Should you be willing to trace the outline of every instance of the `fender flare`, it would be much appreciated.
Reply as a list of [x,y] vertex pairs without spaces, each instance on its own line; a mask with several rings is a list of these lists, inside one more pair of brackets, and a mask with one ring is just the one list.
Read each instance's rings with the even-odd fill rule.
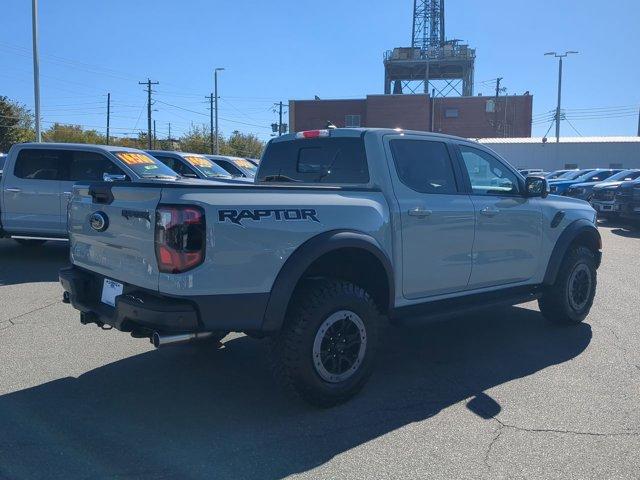
[[599,246],[598,251],[595,252],[598,266],[599,266],[601,254],[599,251],[602,245],[600,233],[595,225],[586,219],[577,219],[566,227],[557,240],[548,263],[543,282],[543,285],[547,286],[552,285],[555,281],[566,253],[573,241],[580,237],[586,237],[595,244]]
[[395,295],[393,267],[391,262],[377,240],[369,235],[353,230],[330,230],[313,237],[302,244],[287,259],[278,274],[272,287],[263,320],[262,330],[266,332],[273,332],[281,329],[290,300],[301,277],[311,264],[323,255],[342,248],[356,248],[364,250],[372,254],[380,261],[386,272],[389,295],[389,307],[393,308]]

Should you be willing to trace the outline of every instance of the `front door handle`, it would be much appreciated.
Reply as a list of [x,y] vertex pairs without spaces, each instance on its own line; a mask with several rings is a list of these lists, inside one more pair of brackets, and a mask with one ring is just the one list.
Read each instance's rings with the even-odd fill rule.
[[408,210],[408,215],[422,218],[430,216],[433,212],[430,210],[424,209],[420,207],[415,207],[415,208]]
[[21,192],[21,190],[20,188],[16,188],[10,187],[12,188],[5,188],[5,190],[6,192],[17,193]]
[[493,207],[489,207],[487,206],[480,210],[480,213],[485,216],[492,217],[498,214],[501,211],[497,208]]
[[69,196],[73,195],[72,194],[72,192],[70,191],[64,191],[63,194]]

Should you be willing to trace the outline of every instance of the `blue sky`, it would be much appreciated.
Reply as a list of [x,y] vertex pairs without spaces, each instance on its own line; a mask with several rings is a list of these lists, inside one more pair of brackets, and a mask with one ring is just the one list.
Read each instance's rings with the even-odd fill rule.
[[[82,124],[104,131],[106,94],[111,91],[113,104],[112,132],[119,136],[146,128],[145,92],[137,83],[149,77],[158,82],[154,115],[159,137],[166,136],[170,121],[173,135],[180,135],[192,123],[209,123],[205,96],[213,89],[212,68],[225,67],[219,81],[221,127],[225,135],[236,129],[269,138],[271,124],[277,117],[272,110],[272,103],[291,99],[360,97],[383,91],[383,51],[410,43],[412,0],[275,1],[223,0],[40,0],[41,70],[43,120]],[[564,72],[563,106],[576,130],[583,135],[636,135],[638,123],[637,109],[640,104],[640,3],[636,0],[581,0],[495,1],[448,0],[446,4],[446,37],[463,39],[477,50],[475,93],[492,94],[492,79],[502,77],[509,94],[530,91],[534,96],[534,135],[543,135],[550,124],[544,120],[556,101],[557,62],[542,53],[549,51],[579,50],[581,54],[567,59]],[[31,47],[31,2],[27,0],[2,0],[0,38],[0,94],[33,106]],[[562,134],[577,135],[565,121]]]

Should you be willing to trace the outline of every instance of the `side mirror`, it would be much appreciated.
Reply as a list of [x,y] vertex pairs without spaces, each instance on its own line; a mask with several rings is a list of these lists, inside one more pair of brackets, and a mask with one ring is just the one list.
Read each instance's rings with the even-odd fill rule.
[[103,181],[106,182],[126,181],[128,177],[124,174],[115,174],[103,173]]
[[526,197],[537,197],[546,198],[549,193],[549,188],[547,180],[543,177],[535,176],[529,176],[525,180]]

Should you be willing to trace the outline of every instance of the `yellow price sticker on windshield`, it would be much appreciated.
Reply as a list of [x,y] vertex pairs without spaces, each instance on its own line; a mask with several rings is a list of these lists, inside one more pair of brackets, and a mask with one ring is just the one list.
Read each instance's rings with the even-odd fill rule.
[[237,165],[243,168],[247,168],[250,169],[255,168],[255,165],[248,161],[249,160],[241,159],[235,159],[234,162]]
[[185,156],[186,160],[192,165],[198,167],[205,168],[209,168],[213,166],[212,162],[206,158],[205,157],[197,156]]
[[115,155],[128,165],[154,165],[156,160],[146,155],[138,153],[124,152],[119,152]]

